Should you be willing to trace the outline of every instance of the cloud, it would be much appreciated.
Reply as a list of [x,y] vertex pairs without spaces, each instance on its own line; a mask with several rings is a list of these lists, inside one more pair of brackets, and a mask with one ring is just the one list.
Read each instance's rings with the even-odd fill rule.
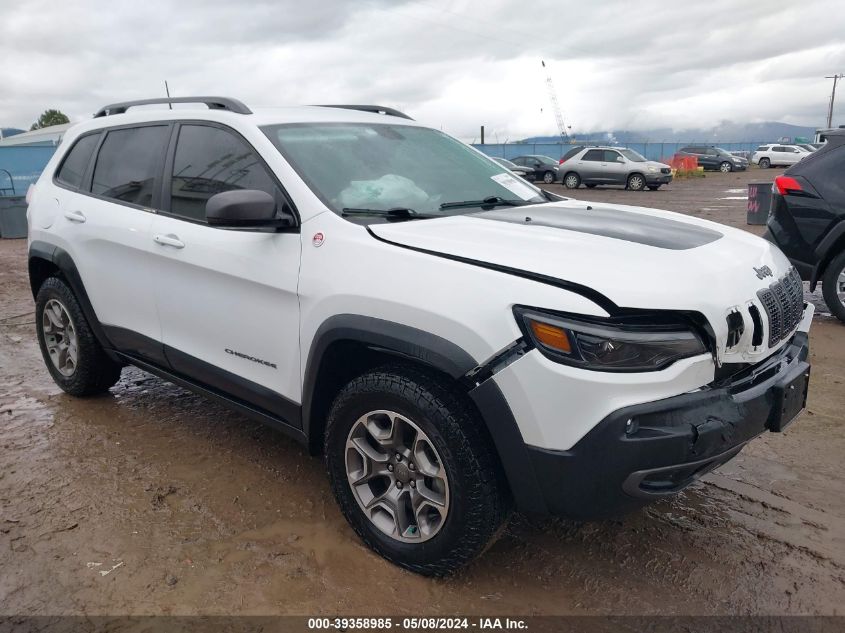
[[301,1],[246,0],[241,3],[196,0],[99,3],[87,0],[59,4],[33,0],[4,7],[0,56],[4,61],[3,89],[0,93],[0,126],[28,127],[45,108],[55,107],[80,120],[108,102],[161,95],[166,78],[174,95],[221,94],[234,96],[253,106],[307,103],[379,103],[404,109],[415,117],[471,141],[481,124],[502,140],[556,131],[540,60],[547,61],[566,120],[575,131],[654,127],[700,127],[724,120],[747,121],[776,120],[805,125],[823,124],[831,84],[823,76],[845,70],[844,13],[839,2],[829,0],[753,3],[718,0],[702,3],[609,0],[600,4],[536,0],[528,5],[505,0]]

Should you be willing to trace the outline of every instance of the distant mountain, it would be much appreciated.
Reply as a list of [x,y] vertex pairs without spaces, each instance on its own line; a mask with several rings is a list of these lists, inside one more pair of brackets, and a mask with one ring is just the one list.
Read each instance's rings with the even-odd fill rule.
[[0,137],[5,138],[18,134],[23,133],[24,130],[13,128],[0,128]]
[[[723,142],[772,142],[784,137],[792,139],[798,137],[812,141],[816,128],[776,122],[749,123],[741,124],[726,121],[712,128],[694,128],[683,130],[674,130],[670,128],[661,128],[645,130],[593,131],[595,132],[573,134],[574,139],[596,141],[614,141],[620,143],[643,142]],[[534,143],[555,142],[560,138],[556,135],[527,138],[524,142]]]

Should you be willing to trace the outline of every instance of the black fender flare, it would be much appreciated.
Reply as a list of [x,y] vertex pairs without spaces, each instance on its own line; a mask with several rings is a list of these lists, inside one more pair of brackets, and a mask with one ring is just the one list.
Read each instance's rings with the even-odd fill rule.
[[93,308],[76,265],[69,253],[58,246],[41,241],[33,241],[29,248],[28,259],[30,274],[30,284],[34,300],[36,297],[39,289],[36,285],[31,273],[34,260],[43,260],[52,264],[60,271],[64,279],[70,287],[79,303],[93,333],[100,345],[113,360],[118,361],[118,357],[112,351],[114,347],[106,335],[102,326]]
[[811,282],[813,289],[823,275],[828,264],[838,253],[834,250],[838,243],[845,241],[845,221],[839,221],[824,237],[819,243],[814,250],[818,258],[818,263],[813,273]]
[[318,328],[310,347],[303,381],[302,414],[303,431],[311,444],[322,431],[322,421],[314,419],[315,392],[326,352],[332,344],[341,341],[353,341],[377,351],[424,364],[454,379],[459,388],[468,395],[477,408],[492,440],[514,499],[520,509],[527,511],[545,512],[545,502],[537,485],[528,450],[513,414],[498,385],[490,378],[479,384],[473,383],[468,374],[478,374],[479,363],[465,350],[453,342],[434,334],[407,325],[372,317],[350,314],[339,314],[329,318]]

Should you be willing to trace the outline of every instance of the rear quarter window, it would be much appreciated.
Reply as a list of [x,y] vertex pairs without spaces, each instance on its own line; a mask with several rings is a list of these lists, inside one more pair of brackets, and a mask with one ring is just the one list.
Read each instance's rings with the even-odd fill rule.
[[56,179],[61,183],[71,188],[77,189],[82,185],[82,181],[100,137],[99,132],[81,137],[76,141],[68,152],[56,174]]

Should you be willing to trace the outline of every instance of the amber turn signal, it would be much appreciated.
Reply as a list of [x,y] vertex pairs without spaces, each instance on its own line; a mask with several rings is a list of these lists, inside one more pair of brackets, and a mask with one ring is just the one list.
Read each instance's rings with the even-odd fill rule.
[[531,320],[530,326],[537,341],[548,347],[560,352],[569,354],[572,351],[568,335],[564,329],[549,324]]

